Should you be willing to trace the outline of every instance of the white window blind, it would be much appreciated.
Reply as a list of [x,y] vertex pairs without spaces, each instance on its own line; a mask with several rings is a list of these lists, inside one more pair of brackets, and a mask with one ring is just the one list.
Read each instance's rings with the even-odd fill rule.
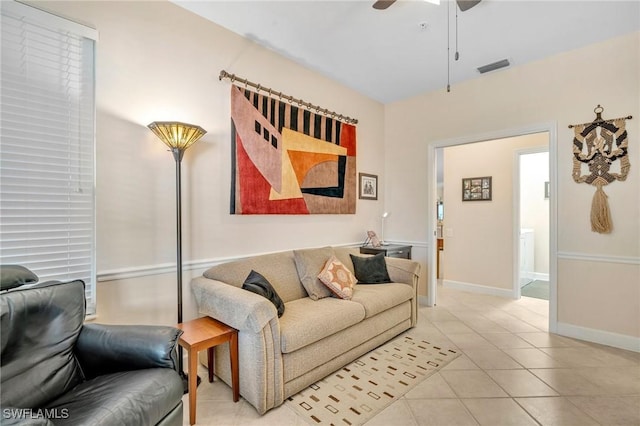
[[1,1],[1,28],[0,195],[0,263],[23,265],[36,273],[41,281],[82,279],[86,283],[87,314],[95,313],[95,187],[94,183],[95,143],[94,50],[97,31],[14,1]]

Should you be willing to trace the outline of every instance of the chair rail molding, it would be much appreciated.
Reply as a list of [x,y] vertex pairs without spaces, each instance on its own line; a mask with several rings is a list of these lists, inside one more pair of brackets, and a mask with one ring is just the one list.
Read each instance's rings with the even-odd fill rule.
[[558,259],[593,262],[614,263],[625,264],[640,265],[640,257],[632,256],[618,256],[584,253],[576,252],[558,251]]
[[[161,264],[145,265],[98,271],[97,276],[97,282],[105,282],[171,273],[176,273],[176,263],[163,263]],[[305,247],[296,247],[294,248],[263,252],[244,254],[236,256],[221,257],[215,258],[186,261],[183,262],[183,271],[198,270],[205,270],[213,266],[220,264],[256,256],[275,253],[289,250],[293,250]],[[351,242],[353,243],[337,244],[333,247],[357,247],[361,246],[362,242]]]

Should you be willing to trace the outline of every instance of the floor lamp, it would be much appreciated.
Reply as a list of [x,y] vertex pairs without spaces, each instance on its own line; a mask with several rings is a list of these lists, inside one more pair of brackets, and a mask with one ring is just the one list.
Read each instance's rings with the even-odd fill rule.
[[381,217],[382,217],[382,221],[381,238],[381,245],[388,245],[385,240],[384,237],[384,222],[386,218],[387,218],[389,214],[388,212],[384,212]]
[[[182,252],[181,219],[181,163],[184,152],[207,132],[201,127],[180,122],[153,122],[147,126],[159,139],[169,147],[174,157],[176,165],[176,214],[177,258],[177,319],[178,323],[182,323],[182,301],[183,297],[182,280]],[[181,346],[179,346],[178,360],[179,372],[183,379],[185,394],[188,387],[186,377],[183,370],[183,351]]]

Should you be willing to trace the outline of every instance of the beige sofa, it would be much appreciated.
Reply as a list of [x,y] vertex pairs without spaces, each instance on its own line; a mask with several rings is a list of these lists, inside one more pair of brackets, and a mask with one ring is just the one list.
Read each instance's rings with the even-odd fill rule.
[[[314,273],[318,259],[328,259],[331,252],[353,272],[353,265],[349,254],[360,255],[357,248],[326,248],[299,250],[256,256],[215,266],[190,282],[201,315],[211,316],[239,330],[239,354],[240,394],[261,414],[282,404],[284,400],[404,331],[414,326],[417,320],[417,287],[420,264],[407,259],[385,258],[388,272],[393,283],[356,285],[351,301],[329,296],[313,301],[300,280],[305,271]],[[241,288],[251,269],[259,272],[271,283],[285,304],[284,314],[279,319],[274,304],[264,297]],[[216,374],[229,385],[230,377],[228,345],[221,345],[216,348]],[[315,259],[316,264],[300,265],[305,259]]]

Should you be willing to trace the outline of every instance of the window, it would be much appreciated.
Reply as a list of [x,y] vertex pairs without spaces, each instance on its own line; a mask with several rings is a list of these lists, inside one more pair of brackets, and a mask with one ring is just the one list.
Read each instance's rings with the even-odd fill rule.
[[94,48],[97,31],[17,2],[1,1],[1,14],[0,211],[0,263],[23,265],[36,273],[41,281],[83,279],[86,285],[87,314],[95,313],[95,195],[94,175],[95,149]]

